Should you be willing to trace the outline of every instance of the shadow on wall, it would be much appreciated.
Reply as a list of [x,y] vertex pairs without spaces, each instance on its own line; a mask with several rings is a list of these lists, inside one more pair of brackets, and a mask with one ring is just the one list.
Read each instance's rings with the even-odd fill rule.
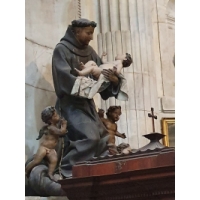
[[40,129],[44,124],[41,119],[41,113],[43,109],[47,106],[52,105],[54,106],[56,101],[56,97],[53,86],[52,81],[51,68],[51,64],[47,63],[49,64],[44,65],[39,68],[35,62],[31,62],[26,68],[26,108],[25,112],[26,122],[25,127],[26,125],[26,132],[25,136],[26,140],[25,149],[26,158],[28,158],[34,154],[36,152],[39,142],[40,141],[36,140],[37,137]]
[[25,148],[25,152],[26,158],[25,156],[25,161],[32,155],[36,152],[34,152],[34,147],[30,148],[26,143]]
[[[48,73],[51,72],[52,68],[51,69],[51,64],[47,64],[46,66],[42,66],[45,68],[45,71],[42,73],[40,79],[39,77],[37,84],[39,89],[40,88],[41,88],[40,91],[35,90],[35,102],[34,107],[36,123],[37,130],[39,131],[42,125],[43,127],[44,123],[43,121],[42,123],[41,117],[41,113],[44,108],[51,105],[54,106],[56,102],[56,95],[53,87],[49,82],[44,75],[45,75],[48,70]],[[48,77],[49,79],[51,78],[52,80],[52,75]],[[42,75],[43,73],[43,77]]]

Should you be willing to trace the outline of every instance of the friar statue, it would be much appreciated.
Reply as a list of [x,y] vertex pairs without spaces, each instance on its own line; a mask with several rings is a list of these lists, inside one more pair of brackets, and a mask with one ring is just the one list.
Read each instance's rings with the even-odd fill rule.
[[[94,157],[104,156],[108,154],[108,147],[107,145],[109,137],[108,132],[101,121],[95,108],[95,104],[93,99],[84,98],[77,95],[70,94],[76,87],[80,87],[80,80],[77,75],[75,68],[81,71],[80,63],[84,64],[90,60],[93,60],[98,66],[102,64],[100,58],[94,50],[89,44],[93,37],[94,30],[97,24],[93,21],[90,21],[86,19],[79,19],[77,20],[73,20],[68,27],[66,32],[54,49],[52,60],[52,71],[54,86],[57,97],[56,108],[59,113],[68,123],[68,133],[64,137],[64,148],[57,153],[61,155],[61,161],[59,166],[59,170],[55,170],[55,175],[59,171],[62,175],[63,178],[72,176],[72,167],[75,163],[89,160]],[[50,195],[54,196],[65,195],[61,189],[60,184],[52,181],[46,175],[47,166],[46,166],[45,161],[33,168],[29,177],[29,184],[38,195],[48,196]],[[106,101],[109,97],[113,97],[117,98],[121,85],[121,79],[115,74],[114,70],[103,69],[102,74],[110,81],[110,85],[100,93],[102,99]],[[91,80],[91,85],[93,80],[92,76],[89,75],[85,77]],[[32,160],[30,157],[26,164]]]

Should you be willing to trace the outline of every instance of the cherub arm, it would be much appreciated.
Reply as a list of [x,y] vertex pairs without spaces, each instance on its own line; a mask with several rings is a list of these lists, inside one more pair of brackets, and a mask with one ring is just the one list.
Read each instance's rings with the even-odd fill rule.
[[102,123],[103,123],[107,130],[106,122],[107,124],[107,120],[105,118],[101,118]]
[[115,134],[115,135],[124,139],[126,138],[126,137],[125,133],[119,133],[117,130]]
[[67,121],[62,119],[61,124],[61,128],[60,129],[54,126],[51,126],[51,124],[48,128],[51,133],[51,134],[60,135],[58,136],[63,136],[69,131],[66,130],[67,126]]
[[85,66],[82,61],[81,63],[80,61],[79,65],[81,70],[85,69]]

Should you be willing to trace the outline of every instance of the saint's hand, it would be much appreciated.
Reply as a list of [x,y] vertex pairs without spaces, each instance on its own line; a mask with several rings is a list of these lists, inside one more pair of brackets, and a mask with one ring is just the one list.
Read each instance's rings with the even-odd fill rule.
[[117,76],[116,75],[116,70],[115,69],[111,70],[113,69],[104,69],[103,68],[102,73],[105,77],[106,78],[116,86],[119,82],[119,80]]

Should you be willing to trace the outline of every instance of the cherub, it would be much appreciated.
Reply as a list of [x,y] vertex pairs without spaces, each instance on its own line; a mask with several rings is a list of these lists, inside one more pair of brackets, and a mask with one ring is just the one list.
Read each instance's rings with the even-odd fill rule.
[[[53,175],[53,173],[56,167],[58,159],[57,156],[57,152],[56,154],[55,148],[58,143],[59,138],[60,136],[64,136],[67,132],[66,127],[67,129],[67,121],[63,119],[60,118],[60,117],[53,106],[48,106],[42,111],[41,115],[42,121],[46,123],[48,125],[43,126],[39,132],[39,136],[38,136],[37,140],[41,139],[38,150],[33,159],[26,167],[25,170],[27,178],[28,177],[32,169],[37,165],[45,158],[47,159],[49,163],[48,170],[48,175],[50,179],[56,182],[57,181]],[[59,123],[61,127],[60,129],[59,127]]]
[[115,136],[121,137],[121,138],[125,139],[126,137],[125,133],[119,133],[117,130],[117,125],[116,123],[119,119],[120,114],[121,116],[121,106],[110,106],[106,113],[107,117],[107,119],[103,118],[101,118],[102,121],[108,131],[109,135],[110,135],[108,143],[109,151],[110,149],[111,154],[115,154],[118,153],[115,143]]
[[116,74],[120,74],[122,69],[122,68],[129,67],[132,62],[132,60],[131,55],[127,53],[125,54],[120,55],[120,54],[116,56],[114,61],[108,62],[106,61],[105,56],[108,55],[104,52],[101,57],[101,60],[103,64],[98,67],[96,63],[93,61],[89,61],[84,65],[81,61],[80,65],[82,69],[81,71],[75,68],[75,69],[79,76],[84,76],[90,74],[91,74],[97,81],[103,69],[110,69],[114,70]]

